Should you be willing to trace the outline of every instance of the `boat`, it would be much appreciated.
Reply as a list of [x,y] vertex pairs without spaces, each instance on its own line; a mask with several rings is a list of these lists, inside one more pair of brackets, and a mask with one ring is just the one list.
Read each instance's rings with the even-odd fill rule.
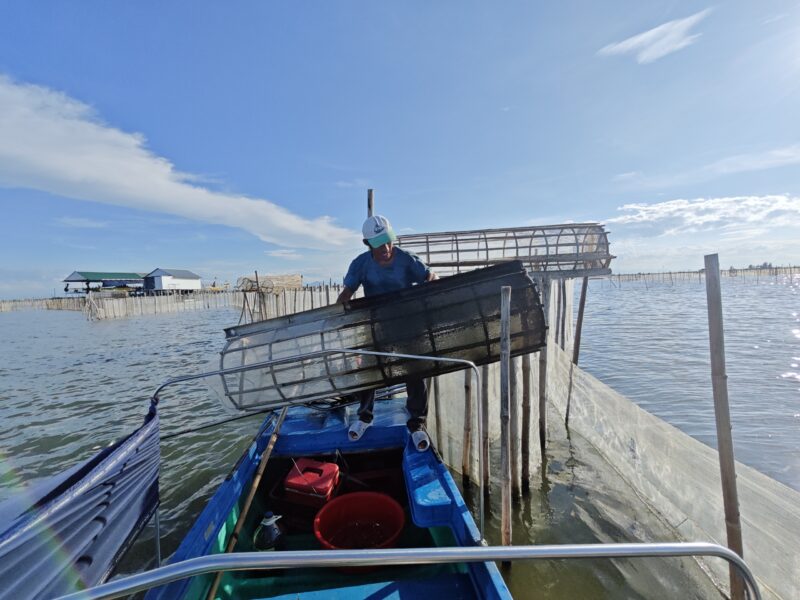
[[[396,543],[398,548],[478,547],[482,537],[451,475],[434,449],[419,453],[409,439],[403,398],[380,401],[373,426],[356,443],[347,440],[348,421],[358,418],[351,406],[326,409],[299,407],[288,412],[283,422],[270,416],[243,457],[207,505],[172,558],[176,562],[221,553],[229,544],[230,536],[261,461],[273,435],[277,437],[264,472],[254,491],[252,504],[233,550],[244,552],[258,551],[256,533],[266,514],[279,515],[281,551],[310,551],[322,548],[314,532],[314,524],[326,493],[346,502],[355,502],[365,491],[374,494],[369,503],[396,501],[406,518]],[[416,597],[429,594],[442,594],[449,598],[511,598],[496,566],[490,562],[462,564],[386,566],[365,572],[304,567],[271,571],[227,571],[216,585],[216,598],[317,598]],[[147,599],[207,598],[216,578],[213,573],[180,581],[150,591]],[[314,479],[306,493],[286,487],[287,478],[316,469],[320,472],[335,470],[339,478],[332,490],[314,492]]]

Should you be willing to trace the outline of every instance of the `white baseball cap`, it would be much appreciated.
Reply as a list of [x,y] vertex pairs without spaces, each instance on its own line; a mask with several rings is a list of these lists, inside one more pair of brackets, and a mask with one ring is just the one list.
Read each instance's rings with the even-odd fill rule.
[[367,241],[372,248],[377,248],[385,244],[396,241],[397,237],[394,232],[389,221],[383,216],[379,215],[375,215],[367,218],[362,227],[363,238]]

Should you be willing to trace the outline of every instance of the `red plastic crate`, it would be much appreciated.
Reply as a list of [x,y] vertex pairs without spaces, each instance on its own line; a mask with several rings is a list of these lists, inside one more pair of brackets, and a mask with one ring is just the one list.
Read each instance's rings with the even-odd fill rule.
[[285,499],[300,504],[316,507],[321,507],[331,498],[339,482],[339,466],[334,463],[318,461],[306,458],[301,458],[296,460],[284,481]]

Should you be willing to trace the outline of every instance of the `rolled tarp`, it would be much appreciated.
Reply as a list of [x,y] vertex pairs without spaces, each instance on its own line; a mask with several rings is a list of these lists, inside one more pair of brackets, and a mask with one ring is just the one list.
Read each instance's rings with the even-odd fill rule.
[[[546,343],[546,328],[538,290],[519,260],[506,263],[429,282],[398,291],[226,329],[226,343],[221,354],[220,369],[245,369],[249,366],[334,349],[351,349],[468,360],[480,365],[498,361],[500,354],[500,289],[511,285],[511,352],[514,356],[537,351]],[[224,404],[230,408],[247,411],[346,395],[359,390],[378,388],[404,382],[408,376],[429,377],[465,368],[463,364],[411,360],[406,358],[332,354],[295,359],[287,362],[221,375]]]
[[159,444],[159,419],[153,406],[143,426],[130,435],[66,472],[34,485],[0,505],[0,587],[3,597],[26,599],[52,598],[97,585],[107,578],[126,549],[154,512],[158,504]]

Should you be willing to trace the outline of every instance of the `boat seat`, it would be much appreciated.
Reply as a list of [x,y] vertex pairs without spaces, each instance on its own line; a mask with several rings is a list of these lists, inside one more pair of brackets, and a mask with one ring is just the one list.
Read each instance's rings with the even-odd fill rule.
[[469,575],[458,573],[440,575],[429,579],[388,581],[362,584],[338,588],[300,592],[295,592],[269,598],[288,600],[339,600],[359,598],[372,598],[384,600],[398,600],[412,598],[446,598],[450,600],[468,600],[477,598]]
[[409,444],[404,452],[403,467],[412,518],[416,525],[424,528],[450,525],[452,517],[453,501],[446,489],[441,470],[441,466],[433,452],[419,452]]

